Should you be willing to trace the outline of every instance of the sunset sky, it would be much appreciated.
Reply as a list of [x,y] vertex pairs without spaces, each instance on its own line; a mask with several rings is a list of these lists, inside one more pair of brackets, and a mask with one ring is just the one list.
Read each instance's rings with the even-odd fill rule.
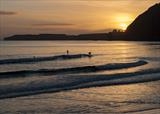
[[58,33],[75,34],[84,33],[103,32],[107,32],[113,29],[121,29],[125,30],[128,25],[140,14],[147,10],[151,6],[160,1],[158,0],[0,0],[0,38],[16,34],[29,34],[52,33]]

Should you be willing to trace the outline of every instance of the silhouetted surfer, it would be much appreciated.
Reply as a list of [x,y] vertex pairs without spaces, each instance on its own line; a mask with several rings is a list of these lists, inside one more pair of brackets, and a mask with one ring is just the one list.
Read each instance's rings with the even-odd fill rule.
[[91,57],[92,56],[91,52],[88,52],[88,56]]
[[67,55],[69,55],[69,50],[67,50]]

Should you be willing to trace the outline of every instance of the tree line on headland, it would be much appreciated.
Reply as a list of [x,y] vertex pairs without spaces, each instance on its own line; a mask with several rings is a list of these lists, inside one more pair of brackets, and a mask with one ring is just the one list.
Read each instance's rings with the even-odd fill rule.
[[140,15],[128,26],[125,32],[118,30],[114,30],[111,32],[107,33],[103,33],[85,34],[75,35],[57,34],[48,34],[30,35],[12,35],[14,36],[4,38],[4,40],[108,40],[112,41],[116,40],[135,41],[160,41],[160,3],[158,3],[156,4]]

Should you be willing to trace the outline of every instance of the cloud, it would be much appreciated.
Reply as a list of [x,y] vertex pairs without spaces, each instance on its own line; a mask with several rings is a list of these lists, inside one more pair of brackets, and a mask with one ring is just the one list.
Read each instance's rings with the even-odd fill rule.
[[0,15],[13,15],[17,14],[17,12],[7,11],[0,11]]
[[68,26],[66,27],[74,26],[74,24],[70,23],[63,23],[55,22],[53,23],[42,23],[36,24],[32,24],[32,26],[39,27],[65,27]]
[[95,33],[107,33],[113,31],[114,28],[108,28],[106,29],[101,29],[93,31]]

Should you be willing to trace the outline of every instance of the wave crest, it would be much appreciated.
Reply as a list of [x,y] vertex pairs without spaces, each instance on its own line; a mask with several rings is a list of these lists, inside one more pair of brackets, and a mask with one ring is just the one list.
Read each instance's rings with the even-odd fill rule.
[[33,95],[43,93],[53,92],[57,92],[66,90],[70,90],[84,88],[100,86],[120,85],[124,84],[141,83],[145,82],[152,81],[160,80],[160,69],[151,69],[149,70],[140,71],[129,73],[122,73],[110,75],[67,75],[63,76],[65,75],[58,76],[56,80],[54,78],[56,77],[49,77],[44,80],[44,77],[42,80],[41,78],[37,80],[33,81],[29,81],[24,83],[16,83],[5,85],[1,85],[0,88],[0,99],[16,97],[23,96]]
[[53,56],[41,57],[37,57],[33,56],[32,58],[22,58],[10,59],[6,59],[0,60],[0,65],[9,64],[18,64],[22,63],[20,64],[24,63],[37,62],[48,61],[59,60],[74,59],[88,57],[90,57],[94,55],[84,54],[76,54],[74,55],[63,55]]
[[140,60],[138,61],[126,63],[116,63],[108,64],[93,66],[88,66],[76,67],[70,68],[54,69],[47,69],[31,70],[24,70],[18,71],[4,72],[0,72],[0,76],[1,80],[3,78],[13,78],[22,77],[27,74],[41,74],[45,75],[48,74],[46,75],[50,74],[49,75],[53,74],[57,74],[74,73],[95,72],[106,70],[115,70],[119,69],[130,68],[144,65],[148,63],[147,61]]

